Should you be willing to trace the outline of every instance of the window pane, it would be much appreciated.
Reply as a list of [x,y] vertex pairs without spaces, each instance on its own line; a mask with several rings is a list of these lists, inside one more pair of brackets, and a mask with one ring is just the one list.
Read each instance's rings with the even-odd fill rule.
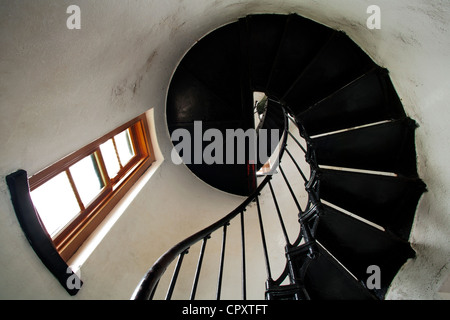
[[104,186],[94,155],[93,154],[89,156],[84,158],[72,166],[70,168],[70,172],[75,183],[78,192],[83,203],[86,207],[100,192]]
[[115,140],[120,160],[123,166],[125,166],[130,160],[134,155],[134,152],[130,137],[129,130],[126,130],[122,132],[115,136]]
[[114,178],[120,170],[120,166],[117,157],[112,139],[109,139],[109,140],[101,145],[100,148],[105,164],[108,174],[110,178]]
[[80,212],[80,208],[74,194],[68,178],[66,172],[63,172],[53,178],[31,192],[31,196],[35,207],[50,236],[54,236],[59,230],[67,224]]

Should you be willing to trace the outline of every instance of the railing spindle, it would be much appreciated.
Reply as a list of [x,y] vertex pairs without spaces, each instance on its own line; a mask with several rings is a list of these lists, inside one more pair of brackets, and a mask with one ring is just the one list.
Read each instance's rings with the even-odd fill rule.
[[271,193],[276,209],[278,217],[279,218],[282,229],[286,242],[287,245],[290,245],[290,243],[288,235],[286,229],[277,200],[271,183],[269,180],[269,186]]
[[304,181],[304,182],[308,182],[308,180],[300,167],[288,149],[286,148],[285,150],[291,159],[294,164],[301,175]]
[[259,201],[259,196],[256,196],[257,209],[261,235],[264,253],[268,280],[272,280],[271,270],[270,266],[268,253],[263,223],[260,206]]
[[221,254],[220,267],[219,271],[218,282],[216,300],[220,300],[221,294],[222,285],[223,273],[225,255],[226,239],[227,231],[227,227],[230,223],[226,223],[223,227],[223,232],[222,243]]
[[[311,241],[313,239],[311,235],[311,233],[309,227],[302,218],[304,214],[298,201],[296,197],[282,168],[281,164],[280,163],[279,168],[293,198],[296,204],[299,211],[298,218],[299,216],[299,222],[301,226],[301,231],[304,238],[307,243]],[[310,247],[309,245],[310,257],[314,257],[315,255],[314,249],[311,245]]]
[[169,286],[169,288],[166,295],[166,300],[170,300],[172,296],[173,292],[178,276],[183,260],[184,256],[188,253],[189,248],[188,248],[179,255],[176,266],[174,272],[172,276],[171,282]]
[[302,150],[306,155],[307,151],[300,143],[291,132],[288,131],[289,136],[291,136],[296,143]]
[[245,232],[244,217],[244,213],[242,210],[240,214],[241,224],[241,234],[242,254],[242,292],[243,300],[246,300],[246,273],[246,265],[245,246]]
[[205,250],[206,246],[207,240],[209,237],[208,235],[207,237],[203,238],[202,246],[201,249],[198,262],[194,280],[191,293],[190,300],[194,300],[197,288],[199,278],[203,260]]
[[282,168],[281,164],[279,164],[279,168],[282,175],[289,190],[298,209],[300,214],[303,214],[303,212],[299,203],[291,186]]

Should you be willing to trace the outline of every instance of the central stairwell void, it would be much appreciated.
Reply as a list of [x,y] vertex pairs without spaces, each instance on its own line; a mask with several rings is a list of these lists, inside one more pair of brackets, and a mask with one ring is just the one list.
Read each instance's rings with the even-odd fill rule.
[[[167,97],[167,120],[170,133],[180,127],[193,133],[194,121],[202,121],[204,130],[215,128],[221,130],[255,128],[253,92],[263,92],[269,97],[259,128],[279,129],[279,149],[274,150],[278,165],[261,178],[256,173],[265,163],[228,164],[188,164],[189,170],[216,189],[247,197],[241,205],[218,221],[169,249],[149,270],[135,290],[132,299],[153,299],[156,290],[165,290],[167,299],[171,299],[185,257],[192,245],[201,244],[197,267],[192,280],[192,288],[185,298],[195,299],[208,241],[213,234],[222,233],[222,246],[218,270],[216,298],[220,299],[223,284],[224,261],[226,257],[227,229],[231,222],[241,227],[242,261],[241,272],[235,275],[242,282],[242,299],[247,298],[246,233],[247,228],[259,229],[266,273],[264,298],[272,299],[384,299],[390,284],[401,266],[415,254],[408,241],[418,201],[426,187],[417,174],[414,132],[416,128],[415,122],[407,117],[386,70],[378,66],[345,34],[297,15],[274,15],[264,14],[248,16],[211,32],[192,47],[180,63],[173,77]],[[260,204],[262,190],[268,190],[285,240],[285,269],[279,274],[273,273],[267,247],[267,235]],[[296,208],[295,212],[282,212],[279,205],[280,193],[271,182],[275,174],[281,177]],[[286,231],[285,217],[294,215],[298,221],[300,233],[292,240]],[[159,281],[168,267],[174,264],[173,274],[168,288],[158,287]],[[247,225],[247,207],[256,205],[258,226]],[[371,265],[380,271],[379,283],[368,285],[367,281]],[[304,194],[300,195],[291,186],[300,179],[304,185]],[[287,162],[293,164],[297,172],[288,174],[284,169]],[[302,206],[299,199],[303,195],[308,203]]]

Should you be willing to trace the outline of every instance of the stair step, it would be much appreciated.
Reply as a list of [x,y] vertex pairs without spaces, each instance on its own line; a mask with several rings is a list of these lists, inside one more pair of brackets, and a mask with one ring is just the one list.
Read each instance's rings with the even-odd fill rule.
[[366,74],[340,89],[329,96],[310,107],[305,111],[297,115],[309,136],[312,136],[367,124],[374,123],[384,120],[391,120],[403,118],[405,115],[401,102],[396,93],[388,74],[387,70],[377,67]]
[[[168,126],[171,133],[177,128],[182,128],[188,130],[193,138],[194,134],[193,127],[195,121],[202,121],[203,133],[208,129],[212,128],[219,129],[223,134],[228,129],[241,129],[246,130],[253,127],[252,94],[249,85],[247,69],[242,67],[247,63],[247,52],[242,44],[246,44],[246,25],[241,21],[237,23],[232,23],[216,30],[207,35],[194,45],[185,56],[178,67],[173,77],[168,93],[167,114]],[[254,190],[254,168],[246,164],[216,164],[212,165],[191,163],[187,165],[196,176],[212,186],[237,195],[247,196]],[[200,153],[195,150],[191,150],[192,155]],[[201,152],[208,145],[204,143]],[[195,144],[191,144],[193,148]]]
[[348,131],[314,138],[313,142],[319,165],[369,170],[394,173],[411,177],[417,177],[415,142],[415,138],[414,134],[416,126],[415,122],[407,117],[403,119],[392,121]]
[[303,285],[295,284],[289,284],[291,285],[270,286],[270,288],[266,290],[266,300],[309,300],[309,297]]
[[203,83],[208,85],[215,94],[231,105],[236,105],[241,106],[241,76],[242,68],[241,64],[242,60],[240,47],[240,25],[237,23],[232,23],[216,30],[207,35],[194,45],[185,56],[180,65],[188,70],[193,75]]
[[380,287],[375,290],[378,296],[382,299],[395,275],[403,264],[410,258],[414,257],[415,253],[407,241],[401,239],[389,233],[380,230],[332,208],[328,206],[324,206],[324,212],[320,217],[320,221],[316,233],[317,240],[339,261],[354,275],[361,281],[365,282],[370,274],[367,273],[367,268],[372,265],[380,267]]
[[196,121],[213,122],[240,120],[241,107],[238,103],[232,104],[222,99],[206,84],[201,81],[183,67],[179,67],[173,77],[169,90],[167,100],[167,121],[169,125],[174,125],[178,123],[187,123]]
[[265,92],[276,98],[280,99],[320,50],[334,32],[334,30],[297,15],[290,15],[286,25],[285,31],[277,53],[276,59],[274,60],[269,81]]
[[308,66],[282,99],[282,101],[291,107],[297,115],[315,103],[320,101],[345,85],[350,83],[367,72],[376,65],[373,62],[348,36],[341,32],[335,32],[326,45]]
[[422,194],[425,190],[425,185],[419,178],[409,178],[385,176],[353,172],[321,169],[320,178],[320,195],[322,199],[374,223],[380,226],[405,240],[409,238],[411,227],[413,222],[417,204]]
[[291,249],[287,254],[288,258],[295,269],[293,270],[296,277],[301,280],[311,300],[375,300],[376,296],[374,295],[350,273],[323,248],[319,245],[316,245],[317,256],[314,260],[307,256],[308,252],[307,246],[303,246]]
[[[203,163],[203,158],[201,164],[195,164],[194,161],[195,147],[195,143],[191,143],[191,164],[187,164],[187,166],[196,176],[215,188],[238,195],[247,196],[252,192],[252,185],[249,184],[249,174],[253,174],[249,170],[248,164],[238,164],[235,158],[234,164],[226,164],[226,158],[223,159],[224,163],[210,165]],[[222,133],[222,137],[226,137],[226,130],[229,129],[235,130],[242,127],[240,120],[234,120],[232,121],[208,122],[202,122],[202,130],[201,135],[203,136],[204,132],[213,128],[218,130]],[[178,128],[181,128],[187,130],[192,138],[195,136],[194,125],[193,121],[188,123],[176,123],[169,125],[169,132],[172,132]],[[203,154],[205,148],[210,144],[208,142],[203,143],[202,152]],[[224,141],[224,148],[226,148],[226,141]],[[225,158],[225,150],[223,154]],[[237,156],[235,152],[235,157]]]
[[248,27],[249,55],[249,67],[251,86],[253,91],[260,91],[265,92],[270,75],[271,68],[276,56],[285,28],[287,16],[283,15],[262,14],[258,15],[251,15],[246,18]]

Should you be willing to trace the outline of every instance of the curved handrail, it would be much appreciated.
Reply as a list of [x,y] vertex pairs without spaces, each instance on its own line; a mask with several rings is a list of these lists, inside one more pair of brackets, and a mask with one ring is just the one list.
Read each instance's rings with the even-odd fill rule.
[[255,198],[268,182],[271,178],[271,176],[267,176],[260,184],[254,192],[240,205],[230,213],[215,223],[180,242],[161,256],[149,270],[141,282],[133,295],[132,299],[141,300],[145,300],[149,299],[159,280],[167,268],[177,257],[196,243],[208,236],[215,231],[221,228],[227,224],[235,217],[246,209],[246,208]]
[[[171,263],[178,257],[180,257],[188,251],[190,247],[199,242],[209,238],[211,234],[219,229],[227,226],[233,218],[246,211],[247,206],[258,197],[263,188],[271,181],[273,175],[267,175],[250,196],[247,197],[238,207],[221,219],[209,226],[180,242],[164,253],[153,265],[147,272],[140,282],[130,299],[137,300],[147,300],[152,298],[160,279]],[[307,144],[306,150],[296,141],[305,153],[305,157],[311,169],[310,177],[305,182],[305,189],[309,195],[308,207],[304,213],[300,208],[299,221],[301,225],[301,229],[297,238],[293,244],[287,243],[287,246],[298,246],[302,239],[306,239],[310,238],[309,230],[304,230],[303,222],[308,219],[312,213],[317,212],[316,203],[312,203],[312,208],[309,203],[317,201],[311,201],[311,192],[314,192],[312,185],[316,179],[316,173],[315,156],[313,151],[311,151],[311,143],[301,125],[293,114],[284,106],[280,105],[283,111],[284,119],[283,137],[280,143],[280,147],[277,159],[277,167],[271,169],[273,173],[278,167],[281,170],[280,162],[287,147],[287,140],[290,135],[289,128],[289,120],[293,122],[299,131],[301,136],[306,140]],[[269,284],[279,285],[287,275],[288,265],[276,281],[272,280],[269,275]]]
[[[268,183],[271,179],[273,175],[268,175],[258,186],[252,194],[248,197],[236,208],[230,213],[221,219],[209,226],[180,242],[162,255],[153,265],[148,271],[137,287],[132,296],[132,300],[146,300],[150,299],[160,279],[170,264],[181,254],[187,250],[193,245],[208,236],[215,231],[223,227],[239,214],[245,211],[247,206],[258,196],[261,191]],[[283,138],[280,144],[280,150],[277,159],[278,165],[286,149],[289,126],[288,118],[286,110],[282,106],[283,110],[284,118]]]

